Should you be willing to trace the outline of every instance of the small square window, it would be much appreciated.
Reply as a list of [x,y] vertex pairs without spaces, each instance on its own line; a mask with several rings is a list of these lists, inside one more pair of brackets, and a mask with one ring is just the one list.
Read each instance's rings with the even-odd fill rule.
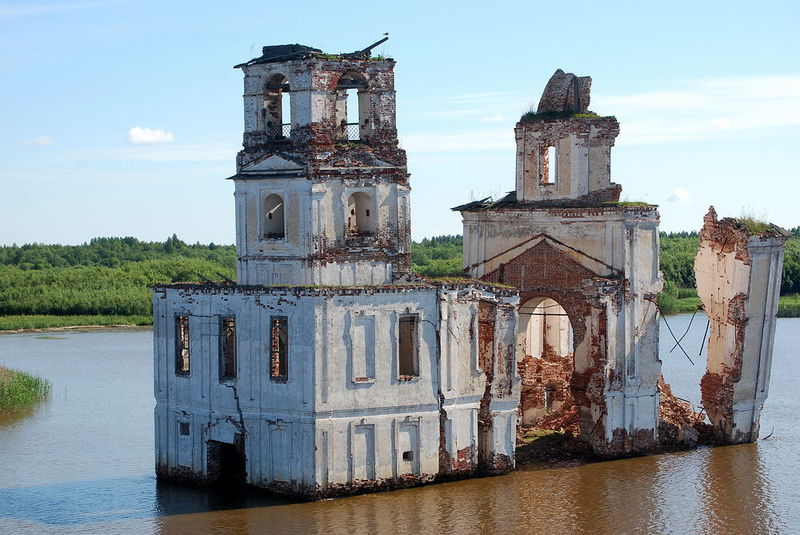
[[406,461],[413,461],[414,457],[413,451],[408,450],[410,451],[404,451],[402,455],[403,460]]
[[179,429],[180,435],[185,436],[191,435],[190,434],[190,424],[187,422],[180,422],[179,425]]

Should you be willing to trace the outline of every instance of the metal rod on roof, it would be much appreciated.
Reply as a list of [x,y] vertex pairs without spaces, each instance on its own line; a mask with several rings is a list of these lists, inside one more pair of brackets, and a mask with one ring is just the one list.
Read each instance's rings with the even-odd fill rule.
[[388,35],[390,34],[386,33],[384,35],[385,37],[360,51],[360,53],[366,54],[370,53],[370,51],[379,45],[385,42],[389,39]]

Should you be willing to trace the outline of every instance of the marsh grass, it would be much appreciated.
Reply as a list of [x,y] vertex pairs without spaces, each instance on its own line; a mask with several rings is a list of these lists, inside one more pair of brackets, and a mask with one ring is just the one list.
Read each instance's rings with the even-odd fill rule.
[[24,410],[31,407],[46,397],[50,390],[50,384],[48,380],[19,371],[0,366],[0,412]]

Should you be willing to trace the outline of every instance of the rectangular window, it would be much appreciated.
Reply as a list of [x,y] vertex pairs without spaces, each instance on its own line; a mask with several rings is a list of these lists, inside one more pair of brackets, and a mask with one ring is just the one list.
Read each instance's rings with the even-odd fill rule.
[[179,432],[181,436],[186,436],[190,435],[190,426],[189,422],[179,422]]
[[176,374],[189,374],[190,370],[190,356],[189,333],[189,316],[185,315],[179,315],[175,317],[175,347],[176,369]]
[[232,379],[236,377],[236,326],[234,317],[221,317],[219,325],[219,372],[220,380],[227,379]]
[[288,322],[286,317],[282,316],[274,316],[270,318],[270,376],[272,380],[285,382],[288,378]]
[[400,380],[407,380],[419,376],[418,361],[418,315],[404,315],[399,317],[399,341],[398,339],[399,353],[398,357],[399,367],[398,374]]

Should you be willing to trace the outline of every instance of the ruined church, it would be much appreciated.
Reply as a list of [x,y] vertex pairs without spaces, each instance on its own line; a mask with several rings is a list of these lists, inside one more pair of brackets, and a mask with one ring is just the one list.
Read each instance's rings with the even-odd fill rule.
[[[292,495],[314,498],[415,485],[441,479],[514,470],[517,429],[534,426],[562,429],[598,454],[612,456],[655,451],[667,429],[676,441],[697,442],[697,416],[688,407],[664,417],[664,400],[677,403],[663,383],[658,352],[659,218],[656,205],[619,202],[621,187],[611,181],[610,156],[620,126],[616,119],[589,112],[591,78],[555,71],[536,110],[523,116],[515,128],[517,148],[516,189],[501,199],[487,199],[457,206],[464,223],[464,279],[426,280],[410,273],[410,187],[405,152],[399,147],[395,120],[394,59],[371,56],[371,48],[336,56],[298,44],[263,47],[262,56],[235,66],[244,72],[244,137],[233,174],[238,282],[157,285],[153,289],[154,316],[156,468],[158,477],[185,481],[245,483]],[[708,345],[714,358],[702,387],[714,431],[723,443],[756,439],[759,407],[766,395],[783,238],[779,231],[752,234],[709,213],[698,263],[698,281],[709,281],[700,294],[715,325]]]

